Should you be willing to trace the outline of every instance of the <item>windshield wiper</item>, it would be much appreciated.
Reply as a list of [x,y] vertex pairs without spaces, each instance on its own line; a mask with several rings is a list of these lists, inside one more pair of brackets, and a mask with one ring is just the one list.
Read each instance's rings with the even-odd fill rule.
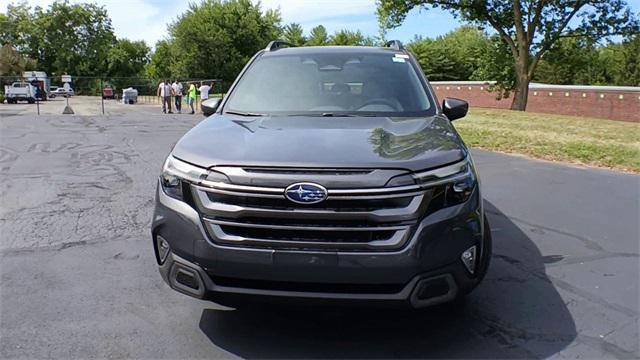
[[225,111],[226,114],[231,114],[249,117],[256,117],[267,116],[264,114],[248,112],[230,111]]

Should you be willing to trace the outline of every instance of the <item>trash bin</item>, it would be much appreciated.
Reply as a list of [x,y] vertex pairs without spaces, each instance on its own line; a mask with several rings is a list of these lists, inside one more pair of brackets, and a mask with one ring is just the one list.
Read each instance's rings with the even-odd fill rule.
[[137,103],[138,92],[136,89],[129,87],[131,88],[124,89],[122,94],[122,98],[123,104],[133,104]]

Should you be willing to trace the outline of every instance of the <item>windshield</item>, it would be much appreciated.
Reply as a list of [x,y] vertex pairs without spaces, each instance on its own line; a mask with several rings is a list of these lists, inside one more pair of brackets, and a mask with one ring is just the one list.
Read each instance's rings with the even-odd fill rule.
[[225,107],[225,112],[258,115],[302,115],[345,116],[351,115],[414,116],[431,115],[435,112],[435,108],[416,72],[406,55],[393,53],[378,54],[342,53],[327,54],[271,55],[258,58],[244,74],[231,94]]

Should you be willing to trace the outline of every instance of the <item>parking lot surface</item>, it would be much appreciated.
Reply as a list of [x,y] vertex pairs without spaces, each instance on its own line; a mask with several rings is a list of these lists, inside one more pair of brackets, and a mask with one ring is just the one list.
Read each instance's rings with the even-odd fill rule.
[[0,358],[395,358],[639,358],[638,336],[639,200],[640,176],[549,163],[483,151],[473,151],[484,188],[485,203],[494,235],[494,257],[486,279],[461,308],[442,306],[419,312],[379,309],[261,307],[250,311],[237,311],[177,294],[162,282],[154,260],[149,229],[156,179],[166,155],[181,135],[203,118],[199,116],[159,114],[159,107],[112,105],[107,116],[22,115],[0,104]]
[[102,115],[113,116],[125,115],[133,111],[139,113],[148,111],[156,114],[161,108],[160,104],[155,106],[137,104],[134,111],[130,106],[122,104],[120,100],[108,99],[103,100],[98,96],[73,96],[68,98],[57,97],[37,104],[29,104],[25,102],[20,102],[16,104],[0,104],[0,117],[23,115],[62,115],[66,106],[69,106],[75,115],[82,116]]

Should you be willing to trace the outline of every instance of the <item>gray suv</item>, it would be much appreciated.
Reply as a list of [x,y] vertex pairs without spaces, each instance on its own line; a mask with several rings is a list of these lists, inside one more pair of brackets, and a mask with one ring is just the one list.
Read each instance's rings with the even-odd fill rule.
[[491,251],[491,236],[484,212],[479,182],[471,155],[450,121],[466,115],[468,103],[447,97],[440,107],[429,83],[412,55],[396,40],[383,47],[297,47],[275,40],[250,60],[223,99],[212,99],[205,110],[213,114],[185,134],[170,152],[159,178],[152,227],[153,246],[162,277],[174,289],[185,294],[231,306],[278,300],[299,300],[323,303],[350,302],[405,304],[417,308],[450,301],[470,292],[481,281],[488,268]]

